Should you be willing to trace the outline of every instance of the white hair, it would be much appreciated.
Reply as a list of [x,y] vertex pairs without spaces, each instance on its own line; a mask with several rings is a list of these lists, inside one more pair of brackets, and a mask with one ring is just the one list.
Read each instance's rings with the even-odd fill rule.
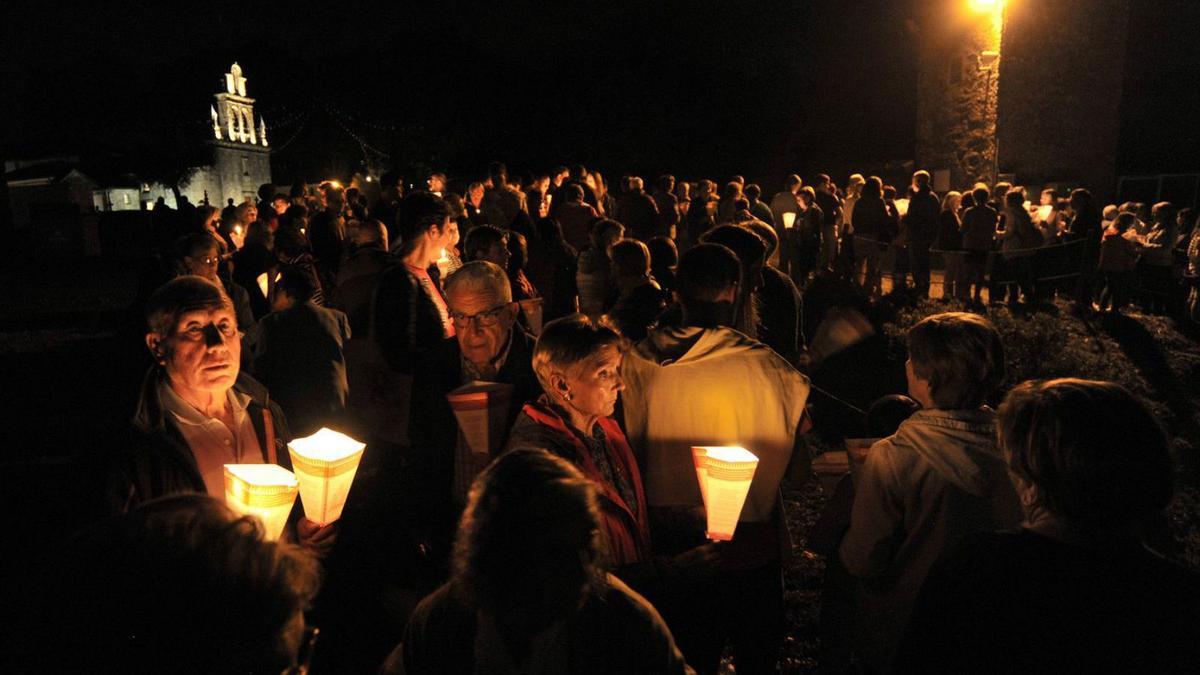
[[445,282],[445,290],[447,294],[451,293],[455,288],[462,287],[466,290],[483,291],[493,294],[502,302],[512,302],[512,294],[510,282],[504,270],[497,265],[487,261],[477,260],[465,264],[449,276]]

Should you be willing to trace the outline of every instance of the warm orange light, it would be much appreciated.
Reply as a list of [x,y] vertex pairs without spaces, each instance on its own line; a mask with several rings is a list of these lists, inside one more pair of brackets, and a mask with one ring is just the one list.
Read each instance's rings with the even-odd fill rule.
[[459,437],[455,449],[452,495],[458,503],[464,500],[475,477],[501,449],[500,444],[508,427],[508,413],[512,398],[513,385],[505,383],[495,383],[476,380],[468,383],[448,393],[446,398],[451,407],[458,425]]
[[277,540],[281,535],[297,495],[298,483],[295,474],[279,466],[272,464],[225,464],[224,469],[225,499],[228,506],[239,515],[252,515],[262,522],[266,537],[271,540]]
[[300,494],[307,518],[322,525],[335,521],[339,519],[366,445],[332,429],[322,428],[311,436],[294,440],[288,444],[289,451],[299,484]]
[[1004,0],[969,0],[969,4],[971,9],[977,12],[985,12],[999,10],[1002,6]]
[[794,225],[797,215],[795,212],[786,212],[782,214],[782,220],[785,230],[791,229]]
[[758,457],[744,448],[736,446],[692,446],[693,459],[707,518],[706,536],[712,541],[728,541],[732,539],[754,476],[759,461]]

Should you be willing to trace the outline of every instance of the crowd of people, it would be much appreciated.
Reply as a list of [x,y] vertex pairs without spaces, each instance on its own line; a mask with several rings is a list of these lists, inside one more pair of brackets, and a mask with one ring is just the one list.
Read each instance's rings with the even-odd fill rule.
[[[178,222],[137,304],[145,375],[127,431],[103,455],[104,494],[112,517],[74,539],[59,573],[69,580],[29,623],[37,630],[68,626],[55,651],[34,660],[124,672],[304,672],[469,673],[717,673],[727,652],[739,673],[775,672],[787,628],[782,570],[795,548],[783,518],[780,485],[807,476],[810,385],[802,297],[815,278],[837,277],[880,295],[884,282],[928,296],[935,255],[944,260],[943,296],[982,304],[982,292],[1033,303],[1058,292],[1086,308],[1122,310],[1133,292],[1147,309],[1173,311],[1180,249],[1195,275],[1200,233],[1168,204],[1098,210],[1086,189],[1030,207],[1021,188],[1001,184],[938,197],[921,170],[902,199],[877,177],[852,176],[844,191],[822,174],[810,185],[791,175],[771,199],[739,177],[718,184],[626,177],[613,192],[600,174],[577,165],[520,182],[495,162],[481,181],[457,184],[438,172],[416,191],[395,174],[382,176],[378,198],[331,182],[281,195],[265,185],[258,202],[158,216]],[[992,410],[1006,376],[1000,335],[980,313],[946,312],[922,320],[907,334],[908,409],[882,426],[838,513],[834,507],[823,637],[830,635],[827,667],[872,672],[1095,669],[1139,665],[1155,671],[1187,670],[1200,658],[1200,580],[1145,546],[1174,492],[1167,438],[1144,405],[1117,384],[1071,379],[1020,383]],[[345,430],[368,445],[342,520],[316,524],[297,505],[280,542],[266,541],[257,523],[223,507],[225,463],[289,463],[288,442],[324,427]],[[759,459],[732,541],[710,542],[691,447],[743,445]],[[503,390],[488,448],[472,447],[448,396],[483,382]],[[1053,263],[1034,252],[1063,244]]]

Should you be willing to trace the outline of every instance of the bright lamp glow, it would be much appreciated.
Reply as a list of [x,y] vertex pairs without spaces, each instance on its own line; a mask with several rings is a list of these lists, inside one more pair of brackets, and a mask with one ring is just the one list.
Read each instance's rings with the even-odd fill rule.
[[728,541],[732,540],[759,461],[755,455],[744,448],[736,446],[695,446],[692,448],[694,464],[707,517],[706,537],[714,541]]
[[307,518],[322,525],[339,520],[366,445],[340,433],[324,427],[311,436],[294,440],[288,444],[289,451],[299,484],[300,494]]
[[252,515],[262,522],[266,537],[271,540],[277,540],[281,535],[297,495],[298,484],[296,476],[292,472],[273,464],[225,464],[224,469],[225,499],[228,506],[239,515]]
[[795,212],[786,212],[782,214],[782,221],[785,229],[791,229],[794,225],[797,215]]
[[969,0],[969,5],[973,11],[980,12],[994,11],[1000,9],[1002,5],[1002,0]]

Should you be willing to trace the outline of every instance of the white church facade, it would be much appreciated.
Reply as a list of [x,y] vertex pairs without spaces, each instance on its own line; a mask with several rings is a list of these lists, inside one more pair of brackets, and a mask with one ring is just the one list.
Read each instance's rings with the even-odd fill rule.
[[[179,190],[194,204],[208,203],[222,208],[231,200],[236,204],[255,199],[260,186],[272,182],[269,146],[265,121],[261,116],[256,119],[254,109],[255,100],[246,95],[247,80],[240,66],[235,62],[224,76],[224,90],[215,95],[215,103],[210,109],[213,136],[209,141],[213,154],[212,165],[197,168],[186,185]],[[173,205],[173,196],[166,199],[168,205]]]

